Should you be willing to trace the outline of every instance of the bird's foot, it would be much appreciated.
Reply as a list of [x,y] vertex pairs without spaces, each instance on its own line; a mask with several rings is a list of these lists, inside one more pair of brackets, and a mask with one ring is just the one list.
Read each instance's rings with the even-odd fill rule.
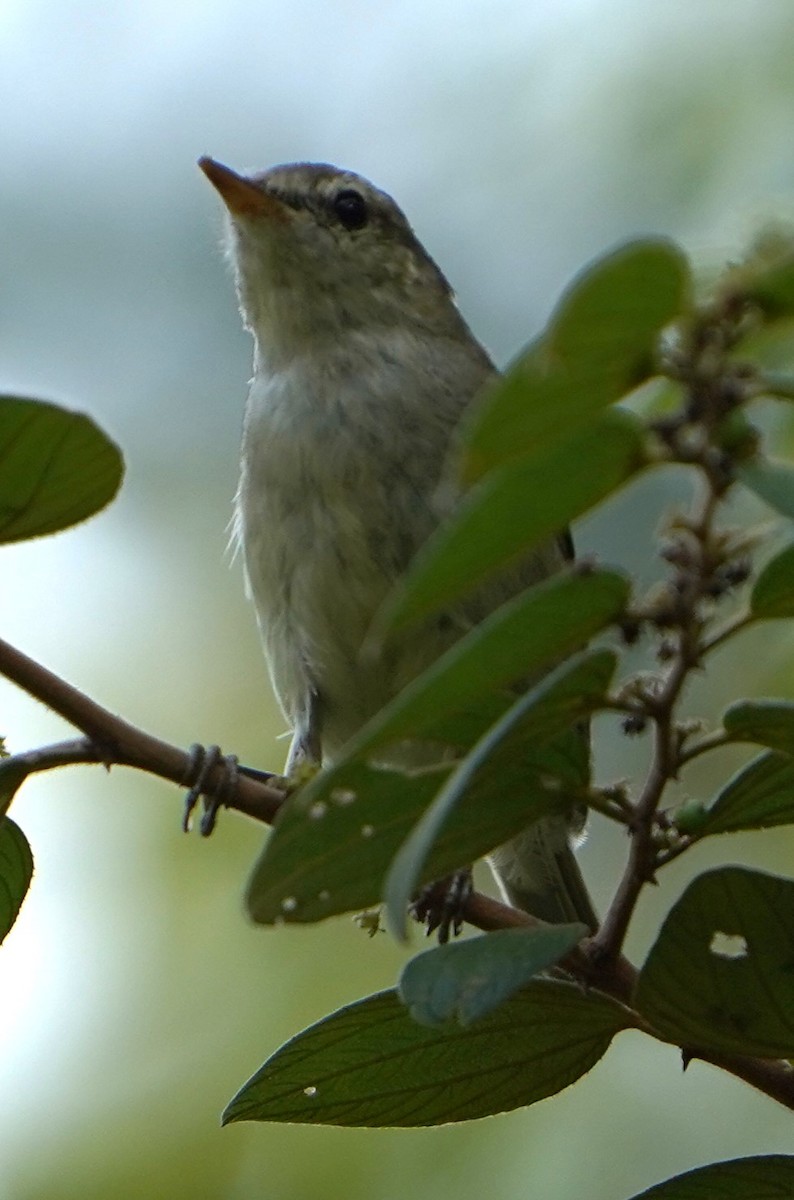
[[438,942],[443,945],[447,943],[451,932],[455,937],[460,933],[464,921],[463,910],[473,888],[471,867],[467,867],[459,870],[444,878],[425,886],[411,905],[411,912],[415,919],[426,926],[427,935],[437,934]]
[[[201,835],[206,838],[213,832],[219,810],[230,798],[241,772],[263,779],[271,778],[268,774],[240,767],[235,755],[222,755],[219,745],[212,745],[206,748],[197,743],[188,748],[189,764],[184,779],[184,785],[190,787],[185,799],[182,825],[185,832],[191,830],[192,816],[200,798],[204,795],[204,809],[199,826]],[[210,785],[209,780],[216,767],[222,767],[222,773],[216,783]]]

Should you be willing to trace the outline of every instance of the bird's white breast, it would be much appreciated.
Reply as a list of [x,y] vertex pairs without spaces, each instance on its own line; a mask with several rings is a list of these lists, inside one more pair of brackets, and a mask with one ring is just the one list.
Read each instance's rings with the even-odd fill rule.
[[325,753],[331,753],[443,648],[433,634],[430,646],[420,637],[412,642],[409,661],[365,665],[359,651],[375,614],[394,581],[437,522],[433,497],[455,417],[425,421],[426,430],[419,441],[404,428],[410,412],[395,427],[409,435],[405,444],[395,434],[394,408],[405,403],[406,386],[399,370],[408,348],[392,346],[374,362],[343,350],[314,364],[298,357],[283,371],[258,370],[251,386],[246,414],[241,478],[237,501],[237,525],[250,588],[255,602],[274,685],[290,721],[298,722],[312,689],[320,692],[325,702],[323,737]]

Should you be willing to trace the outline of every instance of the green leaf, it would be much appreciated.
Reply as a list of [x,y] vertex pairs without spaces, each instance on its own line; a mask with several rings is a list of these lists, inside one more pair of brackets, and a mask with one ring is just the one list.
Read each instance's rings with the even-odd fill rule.
[[0,819],[5,815],[12,802],[17,791],[30,772],[28,768],[22,765],[18,758],[8,758],[2,757],[0,761]]
[[[378,902],[390,863],[454,768],[443,746],[434,748],[421,743],[417,749],[424,766],[389,767],[375,755],[371,763],[352,757],[322,771],[284,804],[249,880],[245,901],[250,916],[258,923],[311,922]],[[557,779],[574,781],[580,793],[588,783],[587,741],[576,733],[551,744],[555,733],[571,724],[585,710],[589,695],[602,695],[614,666],[614,655],[601,650],[574,676],[569,693],[563,687],[517,726],[516,741],[509,738],[458,805],[453,822],[447,823],[421,873],[419,882],[440,876],[485,853],[511,837],[540,815],[559,808],[561,800]]]
[[784,1200],[794,1194],[794,1157],[779,1155],[769,1155],[732,1160],[699,1168],[674,1177],[635,1196],[632,1200]]
[[753,742],[787,754],[794,754],[794,702],[779,700],[758,700],[754,701],[738,701],[727,709],[723,718],[723,726],[733,742]]
[[405,578],[393,592],[378,623],[378,630],[389,634],[401,630],[465,595],[493,573],[515,562],[554,537],[573,520],[618,489],[631,476],[646,465],[642,423],[625,411],[615,411],[605,414],[588,429],[543,453],[527,456],[494,471],[463,498],[457,512],[425,545]]
[[506,461],[560,442],[614,401],[655,373],[656,344],[660,330],[681,314],[689,302],[690,278],[687,260],[672,242],[652,239],[625,244],[589,265],[566,290],[544,334],[485,396],[464,433],[465,448],[464,477],[467,484]]
[[295,793],[281,809],[248,882],[245,899],[247,911],[255,922],[265,924],[314,922],[336,914],[366,907],[380,900],[382,882],[395,851],[434,796],[450,767],[442,766],[437,773],[425,773],[409,777],[403,772],[352,761],[321,771],[314,780]]
[[668,915],[640,975],[636,995],[636,1006],[664,1039],[686,1047],[770,1057],[793,1057],[794,1049],[794,881],[738,867],[724,867],[696,877]]
[[[482,857],[520,832],[544,815],[567,810],[575,802],[586,803],[589,783],[589,742],[582,729],[569,729],[550,740],[550,733],[535,744],[528,732],[532,722],[518,722],[473,776],[471,786],[458,797],[451,820],[438,820],[438,810],[452,804],[450,793],[445,793],[443,805],[439,797],[410,833],[410,844],[399,849],[408,861],[421,855],[420,850],[431,829],[437,824],[436,837],[415,877],[416,885],[440,878],[456,868]],[[395,862],[387,886],[387,894],[395,914],[396,883],[406,865]],[[399,932],[399,921],[391,926]]]
[[794,543],[790,543],[764,566],[754,584],[750,600],[750,608],[752,615],[760,619],[786,618],[794,616]]
[[[786,372],[768,370],[759,378],[759,383],[763,390],[762,394],[777,399],[794,400],[794,376]],[[790,340],[787,345],[790,349]]]
[[[617,619],[626,607],[631,586],[625,577],[612,571],[574,569],[545,581],[511,599],[474,628],[407,688],[367,726],[355,743],[355,753],[409,736],[439,737],[441,719],[460,712],[497,689],[524,680],[588,642],[598,632]],[[495,720],[498,714],[490,704],[485,712]]]
[[[746,277],[742,290],[746,298],[760,307],[767,318],[774,320],[794,314],[794,255],[789,237],[789,244],[781,243],[775,248],[769,246],[758,259],[752,261],[745,267]],[[742,270],[740,266],[740,280]]]
[[[246,892],[246,907],[254,922],[268,924],[312,922],[379,902],[392,858],[427,808],[452,767],[444,763],[435,771],[413,773],[351,761],[323,772],[285,804],[253,870]],[[586,781],[587,747],[583,738],[574,734],[557,745],[527,749],[507,777],[510,787],[503,787],[496,776],[490,774],[459,803],[455,820],[445,827],[420,877],[420,882],[437,878],[515,835],[537,816],[560,806],[560,795],[546,783],[562,776]],[[522,787],[512,788],[512,780],[521,775]]]
[[[722,305],[753,303],[761,309],[765,318],[764,327],[770,322],[786,318],[794,314],[794,240],[791,229],[781,225],[764,228],[751,247],[746,257],[727,271],[720,284]],[[749,335],[750,342],[754,344],[758,332],[753,328]]]
[[341,1009],[301,1033],[274,1054],[232,1100],[223,1116],[224,1123],[252,1120],[367,1127],[391,1126],[414,1127],[468,1120],[528,1105],[558,1092],[583,1075],[602,1057],[616,1033],[630,1025],[628,1011],[604,996],[560,981],[536,981],[471,1027],[451,1025],[432,1030],[413,1021],[393,990],[375,995]]
[[414,1020],[424,1025],[435,1027],[453,1019],[464,1026],[481,1018],[501,1004],[540,972],[554,965],[590,932],[583,923],[532,929],[507,929],[431,949],[410,960],[403,969],[398,986],[398,994]]
[[701,836],[751,829],[762,829],[794,822],[794,759],[787,753],[769,752],[754,759],[731,778],[708,809],[707,821],[700,832]]
[[11,542],[55,532],[80,522],[103,508],[116,494],[123,475],[123,461],[120,451],[89,417],[43,401],[0,395],[0,542]]
[[0,821],[0,942],[3,941],[15,922],[31,882],[33,870],[33,860],[30,847],[21,829],[6,815]]
[[741,482],[774,509],[787,517],[794,517],[794,467],[787,463],[758,456],[738,466],[736,473]]
[[[544,815],[569,806],[587,784],[580,774],[581,762],[573,761],[574,776],[564,769],[560,775],[543,749],[560,734],[569,733],[576,721],[596,709],[605,695],[616,666],[616,654],[599,649],[564,663],[518,700],[481,739],[453,771],[397,853],[389,871],[384,894],[387,922],[397,938],[404,938],[407,906],[422,879],[442,876],[446,870],[473,861]],[[453,817],[452,832],[455,850],[452,856],[441,834]],[[523,803],[517,808],[507,797],[522,797]],[[585,741],[574,730],[573,742]],[[511,826],[505,829],[505,817],[512,817]],[[483,827],[482,814],[487,814],[487,823]]]

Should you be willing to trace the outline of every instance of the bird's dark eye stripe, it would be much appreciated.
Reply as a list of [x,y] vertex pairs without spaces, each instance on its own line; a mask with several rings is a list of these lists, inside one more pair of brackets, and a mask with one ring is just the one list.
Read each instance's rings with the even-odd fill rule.
[[355,230],[361,228],[368,223],[369,213],[367,202],[359,192],[351,188],[340,190],[332,199],[331,205],[336,216],[342,225],[349,230]]
[[305,193],[298,191],[289,191],[282,188],[268,188],[276,198],[286,205],[294,209],[308,209],[312,207],[309,197]]

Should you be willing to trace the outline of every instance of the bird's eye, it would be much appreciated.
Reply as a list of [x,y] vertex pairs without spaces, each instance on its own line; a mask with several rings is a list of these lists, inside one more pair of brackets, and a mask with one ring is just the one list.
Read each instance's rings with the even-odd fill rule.
[[354,189],[345,189],[338,192],[331,202],[334,212],[342,225],[348,230],[357,230],[366,225],[369,218],[368,206],[363,196]]

